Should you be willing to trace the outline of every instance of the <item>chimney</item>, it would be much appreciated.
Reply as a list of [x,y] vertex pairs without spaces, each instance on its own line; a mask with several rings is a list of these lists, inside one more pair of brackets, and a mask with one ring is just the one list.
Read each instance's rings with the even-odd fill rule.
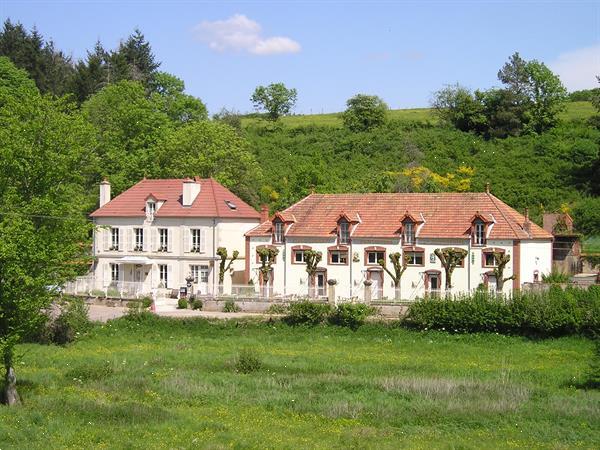
[[109,182],[105,177],[104,180],[100,183],[99,196],[99,206],[102,207],[109,202],[110,202],[111,198],[111,186]]
[[525,221],[523,227],[524,231],[526,231],[529,235],[530,233],[531,227],[531,223],[529,217],[529,209],[527,208],[525,208]]
[[260,219],[261,223],[265,222],[269,220],[269,209],[268,205],[264,204],[262,206],[261,204]]
[[183,179],[182,205],[185,207],[190,207],[200,192],[201,188],[200,183],[190,178]]
[[486,189],[486,193],[489,194],[490,194],[490,183],[488,182],[486,182],[485,189]]

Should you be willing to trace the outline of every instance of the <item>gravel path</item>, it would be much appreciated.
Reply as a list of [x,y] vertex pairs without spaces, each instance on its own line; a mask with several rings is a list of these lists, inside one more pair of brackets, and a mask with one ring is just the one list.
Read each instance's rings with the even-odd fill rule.
[[[178,318],[197,317],[223,319],[233,319],[249,317],[265,317],[265,314],[240,312],[236,313],[226,313],[217,311],[176,310],[178,311],[167,311],[158,313],[159,316],[172,317]],[[128,308],[122,307],[111,307],[99,305],[89,305],[89,316],[91,320],[105,322],[108,320],[120,317],[126,314]]]

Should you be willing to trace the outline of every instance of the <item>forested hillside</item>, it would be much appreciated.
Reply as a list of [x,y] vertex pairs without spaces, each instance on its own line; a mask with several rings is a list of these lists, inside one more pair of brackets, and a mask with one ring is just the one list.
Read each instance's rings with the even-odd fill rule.
[[[104,177],[110,178],[115,195],[145,177],[213,176],[256,207],[267,202],[273,210],[284,208],[311,192],[482,191],[489,182],[493,193],[521,211],[528,207],[533,218],[539,222],[543,211],[570,210],[580,231],[586,234],[600,234],[600,131],[591,91],[563,94],[557,86],[557,107],[552,116],[530,114],[508,88],[469,93],[456,88],[443,94],[460,95],[470,108],[467,118],[436,114],[453,108],[438,104],[438,111],[423,109],[388,111],[382,124],[362,130],[347,128],[341,114],[283,117],[270,121],[259,115],[241,115],[225,111],[210,119],[201,100],[186,93],[183,80],[159,70],[160,64],[139,30],[122,42],[116,50],[105,50],[99,42],[83,61],[72,61],[36,32],[29,32],[7,21],[0,35],[0,80],[6,85],[11,78],[29,76],[53,107],[82,124],[93,153],[81,178],[88,196],[85,210],[93,210],[97,197],[97,183]],[[3,95],[18,99],[20,88],[14,87]],[[35,147],[35,135],[25,135],[19,138]],[[7,117],[12,113],[5,104],[0,106]],[[521,63],[512,56],[513,67]]]

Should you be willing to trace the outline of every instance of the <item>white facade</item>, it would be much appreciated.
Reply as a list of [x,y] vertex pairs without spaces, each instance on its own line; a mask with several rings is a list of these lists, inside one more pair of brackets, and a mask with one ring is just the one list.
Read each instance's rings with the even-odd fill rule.
[[[225,246],[230,257],[234,250],[240,252],[230,271],[225,274],[223,286],[229,292],[232,284],[241,284],[244,278],[245,258],[244,233],[256,226],[257,220],[248,219],[200,218],[155,218],[151,221],[141,218],[114,218],[102,217],[94,219],[97,226],[94,238],[94,254],[96,258],[94,269],[96,288],[102,290],[121,283],[136,283],[145,292],[149,293],[159,287],[175,289],[186,286],[186,277],[194,274],[193,293],[212,294],[218,283],[220,257],[216,253],[217,248]],[[140,231],[136,231],[140,229],[143,236],[140,243]]]
[[[347,264],[332,263],[331,252],[335,252],[337,239],[287,237],[284,244],[274,245],[271,237],[255,236],[250,238],[249,250],[251,255],[249,276],[255,284],[260,284],[260,263],[256,255],[257,247],[271,246],[279,250],[274,264],[271,279],[272,295],[289,295],[306,296],[309,292],[309,282],[305,263],[297,263],[293,247],[309,248],[322,253],[323,257],[319,264],[321,279],[317,280],[317,284],[324,284],[321,289],[317,286],[317,295],[327,296],[327,280],[336,280],[335,295],[339,298],[364,298],[364,288],[371,289],[371,299],[394,299],[396,294],[392,278],[373,260],[378,256],[376,252],[383,252],[387,267],[394,272],[388,255],[397,252],[404,254],[410,249],[401,245],[400,239],[376,239],[354,238],[347,246],[340,246],[347,254]],[[515,274],[515,252],[519,259],[520,269],[516,283],[534,282],[534,273],[550,273],[552,241],[537,241],[489,240],[482,246],[473,246],[470,239],[417,239],[414,247],[422,256],[422,264],[409,264],[401,279],[400,296],[402,300],[413,300],[423,296],[428,292],[445,292],[445,270],[434,252],[437,248],[455,247],[462,248],[468,252],[462,267],[457,267],[452,274],[452,294],[471,292],[483,283],[493,290],[497,283],[491,272],[494,263],[485,258],[485,254],[491,254],[491,250],[502,251],[512,257],[505,267],[503,277],[507,278]],[[506,294],[512,293],[514,282],[510,280],[504,283],[502,291]],[[367,279],[371,280],[370,288],[364,286]],[[369,252],[375,253],[369,264]]]

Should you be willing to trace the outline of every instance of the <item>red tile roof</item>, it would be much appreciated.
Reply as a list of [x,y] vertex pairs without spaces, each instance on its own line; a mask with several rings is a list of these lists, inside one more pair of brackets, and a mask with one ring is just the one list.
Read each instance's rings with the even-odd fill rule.
[[[552,235],[535,224],[531,222],[529,234],[524,227],[526,218],[490,193],[370,193],[368,194],[312,194],[287,209],[283,213],[293,215],[296,219],[287,232],[287,236],[327,237],[335,235],[338,217],[344,212],[351,211],[358,214],[360,221],[352,233],[352,237],[398,238],[401,221],[405,216],[407,210],[418,220],[424,220],[424,224],[418,229],[418,238],[469,238],[472,218],[478,213],[491,223],[490,239],[551,239]],[[271,222],[267,221],[248,232],[246,236],[268,236],[271,232]]]
[[[200,192],[190,207],[182,207],[182,199],[183,179],[144,179],[124,192],[117,196],[108,203],[91,214],[92,217],[145,217],[146,198],[150,195],[166,202],[155,212],[155,217],[203,217],[260,219],[260,214],[242,200],[212,178],[204,179],[195,178],[201,185]],[[237,209],[232,209],[227,205],[226,201],[233,203]]]

